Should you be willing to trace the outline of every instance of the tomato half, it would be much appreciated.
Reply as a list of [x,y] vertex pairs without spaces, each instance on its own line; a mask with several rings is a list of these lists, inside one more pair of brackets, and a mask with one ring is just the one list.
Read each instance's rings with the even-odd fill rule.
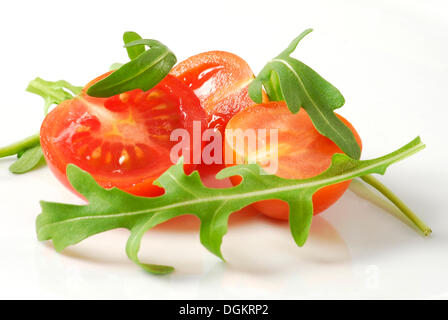
[[[237,114],[229,121],[226,129],[267,129],[268,134],[270,129],[278,129],[278,168],[275,174],[283,178],[296,179],[310,178],[323,172],[330,166],[333,153],[343,153],[336,144],[316,130],[311,120],[303,108],[296,114],[291,113],[284,102],[272,102],[250,106]],[[313,195],[314,214],[320,213],[336,202],[348,188],[350,181],[346,181],[322,188]],[[255,149],[251,150],[249,145],[244,150],[236,144],[232,144],[226,137],[226,147],[231,147],[235,158],[240,160],[247,159],[250,155],[255,155],[257,163],[266,168],[267,164],[263,164],[266,156],[261,153],[257,154],[265,144],[266,150],[270,150],[269,144],[270,138],[269,133],[266,139],[258,139]],[[288,219],[289,213],[288,204],[280,200],[266,200],[253,204],[257,209],[268,216],[279,219]],[[352,130],[358,143],[361,147],[361,139],[351,124],[341,116],[337,116]],[[237,184],[241,182],[241,177],[232,177],[232,183]]]
[[[90,173],[100,185],[106,188],[115,187],[136,195],[153,196],[163,194],[163,189],[153,185],[153,181],[171,165],[170,150],[177,141],[170,141],[170,132],[177,128],[185,128],[192,135],[192,121],[200,121],[202,127],[206,127],[206,115],[193,91],[176,78],[169,75],[151,90],[144,92],[138,89],[108,98],[94,98],[86,94],[87,87],[106,77],[107,73],[90,82],[79,96],[64,102],[51,111],[44,120],[41,129],[41,145],[49,167],[61,182],[70,187],[66,177],[66,166],[71,162]],[[185,169],[188,173],[194,167],[186,165]]]
[[200,100],[203,107],[207,114],[209,128],[218,128],[223,135],[227,123],[231,117],[241,110],[254,103],[250,98],[248,92],[248,85],[253,80],[254,75],[248,64],[241,58],[234,54],[222,51],[210,51],[193,56],[181,62],[172,69],[171,74],[175,76],[182,81],[193,90]]

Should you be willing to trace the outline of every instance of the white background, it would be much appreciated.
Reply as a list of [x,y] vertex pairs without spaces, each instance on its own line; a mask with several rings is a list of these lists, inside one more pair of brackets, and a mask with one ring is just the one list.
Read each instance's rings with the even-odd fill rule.
[[145,261],[175,265],[177,269],[173,275],[157,277],[145,273],[126,259],[124,248],[128,233],[122,230],[112,231],[94,237],[59,254],[54,252],[50,244],[37,242],[34,226],[41,199],[79,203],[76,197],[62,187],[46,167],[22,176],[13,176],[7,169],[14,159],[0,159],[0,298],[275,298],[448,298],[448,219],[446,213],[447,187],[446,145],[447,109],[448,6],[445,1],[284,1],[78,1],[74,2],[60,1],[10,1],[3,3],[0,12],[0,88],[1,92],[0,145],[7,144],[37,131],[42,120],[42,98],[24,92],[28,81],[38,76],[51,80],[65,79],[79,86],[106,71],[111,63],[127,60],[121,41],[122,31],[133,30],[147,37],[161,40],[175,52],[179,61],[198,52],[218,49],[233,52],[244,58],[257,74],[264,63],[284,49],[293,38],[309,26],[315,29],[301,44],[294,55],[314,68],[342,91],[347,101],[341,113],[353,123],[364,141],[363,159],[390,152],[419,135],[428,146],[424,151],[390,168],[382,180],[402,198],[433,228],[434,234],[426,240],[389,212],[383,203],[366,201],[350,191],[335,205],[314,220],[310,239],[303,249],[294,246],[287,225],[258,216],[245,223],[234,225],[224,239],[223,252],[228,262],[222,263],[199,244],[197,230],[173,227],[156,229],[144,238],[141,257]]

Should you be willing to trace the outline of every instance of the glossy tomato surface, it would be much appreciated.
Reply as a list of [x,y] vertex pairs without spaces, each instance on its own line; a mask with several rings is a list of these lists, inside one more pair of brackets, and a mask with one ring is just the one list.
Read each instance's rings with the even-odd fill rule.
[[[236,160],[243,161],[249,157],[255,157],[257,162],[267,170],[270,164],[262,161],[267,160],[266,153],[257,152],[262,149],[271,150],[269,145],[270,141],[269,129],[278,129],[278,165],[275,174],[281,177],[291,179],[301,179],[313,177],[325,171],[330,165],[333,154],[342,152],[337,145],[316,130],[311,120],[303,108],[296,114],[291,113],[284,102],[271,102],[263,104],[254,105],[245,109],[233,117],[227,125],[227,129],[267,129],[267,139],[258,139],[254,148],[243,149],[236,144],[226,140],[226,147],[231,148]],[[314,214],[320,213],[338,200],[348,188],[350,181],[346,181],[322,188],[313,195]],[[266,200],[253,204],[257,209],[268,216],[279,219],[288,219],[289,209],[288,204],[280,200]],[[342,117],[337,115],[352,131],[361,147],[361,139],[351,124]],[[232,177],[233,184],[237,184],[241,181],[241,177]]]
[[[163,189],[153,185],[153,181],[171,165],[170,150],[177,141],[170,141],[170,133],[177,128],[185,128],[191,135],[193,121],[200,121],[203,128],[206,124],[206,115],[193,91],[176,78],[169,75],[155,87],[149,91],[135,90],[108,98],[94,98],[86,94],[87,88],[108,75],[107,73],[90,82],[79,96],[64,102],[48,114],[41,127],[41,145],[49,167],[61,182],[70,187],[66,177],[66,167],[70,162],[91,173],[96,181],[105,188],[116,187],[136,195],[153,196],[163,194]],[[186,172],[192,171],[193,167],[186,165]]]
[[235,114],[246,107],[255,104],[250,98],[248,92],[248,86],[254,77],[253,73],[249,66],[243,59],[232,53],[221,51],[210,51],[193,56],[181,62],[172,69],[171,74],[175,76],[182,81],[193,90],[200,100],[203,107],[207,114],[209,128],[217,128],[223,134],[227,123]]

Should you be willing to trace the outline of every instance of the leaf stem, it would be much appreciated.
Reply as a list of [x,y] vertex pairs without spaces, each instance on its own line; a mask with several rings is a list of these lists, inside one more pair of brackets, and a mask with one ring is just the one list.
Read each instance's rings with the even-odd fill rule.
[[22,140],[4,147],[0,148],[0,158],[8,156],[14,155],[24,150],[35,146],[39,144],[40,142],[40,136],[39,134],[35,134]]
[[397,196],[388,188],[377,179],[370,175],[367,175],[360,177],[362,180],[374,188],[394,204],[410,221],[416,225],[418,229],[422,231],[425,236],[431,235],[432,231],[429,226],[428,226]]

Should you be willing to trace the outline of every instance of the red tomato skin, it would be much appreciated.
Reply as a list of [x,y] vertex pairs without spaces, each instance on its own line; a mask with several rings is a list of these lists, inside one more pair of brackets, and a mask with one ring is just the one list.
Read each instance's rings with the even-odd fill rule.
[[[105,175],[96,174],[95,171],[79,162],[79,160],[69,161],[64,157],[64,152],[60,152],[54,144],[58,137],[58,131],[56,127],[59,122],[69,119],[75,120],[79,119],[80,111],[83,111],[82,106],[76,106],[83,103],[76,97],[74,99],[65,101],[51,111],[44,120],[41,127],[41,143],[44,155],[50,169],[55,176],[61,183],[74,192],[79,195],[72,187],[69,182],[66,175],[66,165],[71,162],[89,172],[101,186],[108,188],[115,187],[135,195],[151,197],[160,195],[164,193],[163,189],[157,186],[153,185],[154,180],[169,167],[172,163],[151,173],[139,172],[143,174],[129,177],[125,174]],[[185,128],[190,131],[192,130],[192,120],[200,121],[202,129],[206,127],[206,115],[201,107],[198,99],[191,90],[186,87],[183,83],[172,76],[168,75],[161,83],[157,85],[154,89],[163,88],[172,92],[178,90],[182,93],[180,109],[179,113],[186,115],[185,124]],[[91,104],[104,105],[108,98],[97,98],[91,97],[86,94],[88,87],[112,73],[109,72],[98,77],[85,86],[80,96]],[[187,164],[183,166],[187,174],[192,172],[196,165],[191,164]],[[93,129],[95,126],[95,122],[90,120],[89,124]],[[157,148],[151,149],[157,152]],[[164,152],[162,147],[159,151]],[[186,107],[188,110],[181,109]],[[157,154],[153,155],[157,158]]]
[[[331,206],[345,193],[350,184],[351,180],[324,187],[317,191],[313,196],[313,214],[317,215]],[[287,203],[281,200],[264,200],[252,204],[255,208],[265,215],[272,218],[282,220],[289,220],[289,207]],[[319,134],[312,124],[311,120],[304,110],[303,107],[300,112],[302,116],[306,117],[305,121],[310,130],[312,130],[311,134],[316,136],[316,140],[313,145],[323,148],[319,151],[327,152],[330,149],[337,151],[327,155],[328,159],[328,165],[330,164],[332,155],[335,153],[343,153],[331,140]],[[362,143],[359,135],[351,124],[344,117],[337,115],[350,129],[355,136],[355,138],[362,149]],[[270,102],[263,105],[269,108],[287,108],[285,102]],[[248,117],[251,112],[257,113],[263,111],[256,110],[257,106],[253,106],[242,112],[247,114]],[[230,178],[234,185],[238,185],[242,179],[238,176],[234,176]],[[319,173],[302,175],[302,178],[309,178],[316,175],[326,170],[328,167],[322,168]],[[231,127],[232,119],[227,127],[227,128]],[[281,157],[279,160],[279,164],[281,164]],[[240,113],[238,116],[243,117]]]
[[172,69],[171,74],[175,76],[182,81],[193,90],[201,102],[202,106],[207,113],[209,128],[217,128],[223,134],[227,123],[231,117],[248,106],[255,104],[248,95],[248,86],[254,77],[254,74],[249,66],[243,59],[236,55],[228,52],[220,51],[209,51],[191,57],[181,62]]

